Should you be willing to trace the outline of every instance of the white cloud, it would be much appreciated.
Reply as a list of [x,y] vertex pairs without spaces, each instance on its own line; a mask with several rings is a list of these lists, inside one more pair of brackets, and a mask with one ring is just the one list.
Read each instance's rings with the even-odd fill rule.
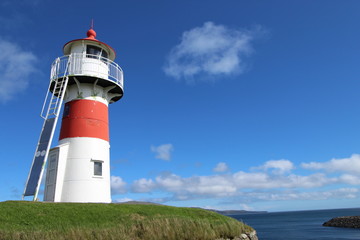
[[[318,172],[311,174],[302,175],[291,172],[295,167],[291,161],[285,159],[268,161],[258,167],[252,168],[259,170],[250,172],[240,171],[233,173],[222,173],[227,169],[227,165],[221,161],[213,170],[222,174],[217,174],[185,177],[169,172],[161,174],[152,179],[146,179],[142,178],[133,182],[132,187],[133,191],[144,193],[160,192],[166,195],[166,197],[150,199],[148,201],[164,202],[173,201],[185,201],[189,200],[214,198],[221,199],[227,199],[233,204],[238,203],[247,203],[257,201],[317,200],[334,199],[346,199],[359,197],[359,189],[355,188],[346,188],[345,185],[360,185],[360,177],[357,173],[357,170],[351,170],[350,166],[357,165],[353,162],[358,159],[359,155],[354,155],[350,158],[340,159],[334,159],[325,163],[317,163],[303,164],[303,167],[308,167],[311,169],[324,169],[330,171],[334,171],[339,168],[343,171],[350,171],[355,172],[335,175],[328,175],[323,172]],[[324,186],[329,189],[333,190],[324,190]],[[340,168],[338,164],[344,164]],[[236,199],[233,203],[231,199]]]
[[[161,200],[162,202],[171,201],[184,201],[194,199],[219,198],[234,198],[238,201],[268,201],[291,200],[317,200],[335,198],[356,198],[359,192],[358,188],[342,188],[326,191],[308,191],[303,189],[317,189],[328,185],[342,183],[359,184],[359,178],[344,176],[337,178],[329,178],[324,174],[319,173],[307,176],[302,176],[291,174],[286,176],[272,175],[265,173],[246,173],[241,171],[233,174],[202,176],[196,176],[185,178],[172,173],[164,174],[156,177],[154,181],[150,179],[141,179],[134,182],[133,185],[137,185],[141,182],[145,187],[147,193],[155,190],[165,192],[173,196]],[[156,201],[153,199],[147,199],[150,201]]]
[[140,193],[149,192],[155,188],[155,184],[152,179],[148,179],[142,178],[141,179],[134,181],[131,188],[133,192]]
[[356,175],[357,176],[349,174],[348,174],[344,174],[340,176],[339,175],[338,181],[339,183],[343,183],[353,185],[360,185],[360,177]]
[[336,189],[327,191],[299,192],[295,191],[289,191],[267,192],[249,192],[243,193],[239,195],[240,199],[242,200],[246,199],[248,201],[259,201],[263,200],[270,201],[277,201],[300,200],[315,200],[338,199],[349,199],[356,198],[359,192],[359,189],[353,188],[340,188]]
[[227,164],[223,162],[219,162],[213,170],[215,172],[225,172],[229,170]]
[[134,181],[132,188],[137,192],[150,192],[154,190],[159,190],[173,194],[173,198],[179,200],[186,200],[194,198],[213,197],[217,198],[235,196],[245,191],[254,190],[284,189],[307,188],[315,188],[338,182],[338,179],[334,178],[328,178],[323,174],[315,174],[307,176],[301,176],[292,174],[287,176],[273,175],[266,173],[247,173],[241,171],[233,174],[230,174],[203,176],[195,176],[184,178],[172,173],[164,174],[156,177],[154,181],[150,179],[141,179]]
[[360,155],[358,154],[353,154],[350,158],[334,159],[336,158],[329,160],[331,161],[323,162],[318,162],[302,163],[301,166],[306,169],[315,170],[324,170],[330,172],[342,172],[360,174]]
[[280,159],[282,160],[271,160],[266,162],[266,163],[259,167],[255,167],[254,169],[260,169],[264,170],[273,169],[273,173],[278,174],[283,174],[287,172],[289,172],[295,168],[293,163],[291,161],[284,159]]
[[27,88],[30,80],[30,75],[36,71],[36,67],[37,57],[33,53],[22,50],[19,46],[15,44],[5,40],[0,39],[0,98],[0,102],[5,102],[10,100],[15,97],[15,95]]
[[172,191],[178,191],[178,190],[183,188],[184,184],[184,179],[174,174],[163,174],[165,175],[157,176],[156,179],[156,183],[159,188],[161,188]]
[[185,183],[185,191],[190,194],[198,195],[211,196],[219,197],[226,196],[230,196],[234,194],[237,190],[235,184],[225,175],[215,175],[213,176],[199,176],[184,179]]
[[230,195],[237,190],[233,183],[226,177],[220,175],[210,176],[196,176],[188,178],[183,178],[175,174],[167,173],[156,177],[154,182],[150,179],[140,179],[133,182],[132,189],[140,189],[145,191],[138,191],[141,192],[147,192],[151,190],[160,190],[172,193],[179,199],[185,200],[190,198],[194,195],[224,196]]
[[243,30],[233,29],[223,25],[217,25],[212,22],[205,22],[203,26],[194,28],[182,34],[181,42],[171,50],[164,68],[165,73],[169,76],[179,79],[183,78],[187,81],[191,81],[196,76],[202,74],[209,76],[241,74],[246,68],[245,57],[250,55],[253,51],[252,42],[257,34],[262,30]]
[[167,161],[170,161],[171,159],[171,153],[174,149],[173,145],[171,144],[162,144],[164,145],[156,146],[151,146],[151,151],[156,153],[156,158],[159,159]]
[[126,186],[127,184],[121,177],[115,176],[111,176],[111,188],[112,194],[122,194],[127,192]]
[[266,173],[248,173],[240,171],[232,175],[232,180],[236,185],[240,189],[266,189],[289,188],[310,188],[321,187],[335,182],[335,180],[327,178],[325,174],[321,174],[319,173],[307,176],[302,176],[293,174],[287,175],[273,175]]

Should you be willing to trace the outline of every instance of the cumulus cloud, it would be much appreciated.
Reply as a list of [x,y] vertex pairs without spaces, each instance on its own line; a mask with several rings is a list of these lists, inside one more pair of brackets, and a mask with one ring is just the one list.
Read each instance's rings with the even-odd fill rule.
[[240,171],[232,175],[232,178],[236,185],[239,189],[266,189],[289,188],[311,188],[320,187],[336,182],[336,179],[329,178],[324,174],[318,173],[307,176],[304,176],[292,174],[288,175],[271,175],[267,173],[248,173]]
[[122,194],[127,192],[126,185],[127,187],[127,183],[120,177],[116,176],[111,176],[111,188],[112,194]]
[[138,193],[142,193],[149,192],[155,188],[155,184],[152,179],[148,179],[142,178],[138,180],[135,180],[131,187],[132,191]]
[[344,172],[349,173],[360,174],[360,155],[358,154],[353,154],[350,158],[334,159],[336,158],[329,160],[331,161],[323,162],[318,162],[302,163],[301,166],[306,169],[315,170],[324,170],[328,172]]
[[37,57],[33,53],[26,51],[22,50],[19,46],[14,43],[1,39],[0,40],[0,98],[0,102],[5,102],[15,97],[15,95],[27,88],[30,80],[30,75],[36,71],[36,67]]
[[171,144],[162,144],[164,145],[156,146],[151,146],[151,151],[156,153],[156,158],[159,159],[167,161],[170,161],[171,159],[171,153],[174,149],[173,145]]
[[233,202],[242,201],[251,201],[249,202],[258,201],[278,201],[301,200],[315,200],[338,199],[352,199],[358,197],[359,189],[353,188],[340,188],[332,190],[324,191],[314,191],[310,192],[290,191],[286,190],[280,191],[273,191],[269,192],[259,191],[245,192],[241,193],[232,200]]
[[282,174],[288,172],[289,172],[294,169],[294,165],[291,161],[283,159],[279,160],[271,160],[266,162],[266,163],[259,167],[255,167],[254,169],[260,169],[264,170],[273,169],[273,173],[278,174]]
[[[233,194],[226,196],[223,200],[225,201],[219,201],[220,205],[226,206],[233,205],[231,206],[237,205],[236,209],[255,210],[245,203],[251,203],[265,201],[293,201],[291,200],[300,201],[305,201],[335,199],[354,199],[359,197],[359,189],[355,188],[337,188],[339,189],[325,190],[305,191],[291,190],[293,189],[267,190],[268,191],[263,190],[255,189],[251,191],[239,191]],[[168,201],[178,200],[178,201],[195,199],[204,198],[204,197],[197,195],[189,196],[181,198],[177,195],[175,195],[172,197],[159,199],[157,198],[149,198],[145,201],[164,203]],[[217,207],[213,206],[201,206],[209,209],[222,209]],[[225,207],[224,209],[229,209],[229,207]],[[210,198],[207,195],[206,198]]]
[[[349,166],[356,167],[356,161],[359,155],[354,155],[349,158],[339,159],[333,159],[324,163],[314,163],[302,164],[303,167],[311,169],[333,171],[343,171],[343,174],[330,175],[325,172],[316,172],[312,174],[296,174],[291,171],[295,169],[294,164],[290,161],[285,159],[268,161],[260,166],[252,168],[258,171],[240,171],[232,173],[225,171],[228,169],[227,165],[223,162],[218,163],[214,169],[216,174],[208,175],[183,177],[177,174],[169,172],[163,173],[153,178],[140,178],[132,183],[131,188],[133,192],[146,193],[161,192],[163,196],[146,200],[155,202],[182,201],[213,198],[220,199],[229,200],[231,204],[239,203],[247,203],[257,201],[307,200],[342,199],[359,198],[359,188],[348,188],[343,186],[350,185],[360,185],[360,177],[356,170],[351,170]],[[233,203],[229,199],[235,199]]]
[[219,162],[213,170],[215,172],[225,172],[229,170],[227,164],[223,162]]
[[252,43],[255,37],[261,32],[260,28],[253,30],[245,30],[233,29],[223,25],[218,25],[212,22],[205,22],[203,26],[194,28],[183,33],[181,38],[181,42],[171,50],[164,67],[164,72],[169,76],[179,79],[183,78],[188,81],[196,76],[203,74],[208,76],[240,74],[246,69],[245,57],[250,55],[253,52]]
[[341,183],[353,185],[360,185],[360,177],[356,175],[346,174],[344,174],[338,177],[338,182]]
[[156,183],[159,188],[161,188],[172,191],[176,191],[183,188],[184,184],[184,179],[179,176],[172,173],[167,173],[156,177]]
[[156,183],[158,188],[172,193],[176,196],[177,199],[184,200],[200,195],[203,196],[212,196],[217,197],[224,196],[228,196],[236,192],[237,189],[234,185],[227,177],[218,175],[210,176],[196,176],[187,178],[183,178],[177,175],[173,174],[167,174],[156,177]]
[[307,189],[316,188],[339,182],[339,179],[335,178],[329,178],[324,174],[319,173],[306,176],[302,176],[293,174],[287,175],[272,175],[268,173],[248,173],[240,171],[233,174],[228,174],[204,176],[194,176],[185,178],[173,173],[168,173],[157,176],[155,180],[149,179],[141,179],[134,181],[131,188],[136,190],[136,192],[150,192],[154,190],[164,191],[173,195],[173,199],[180,200],[186,200],[196,198],[213,197],[218,198],[236,196],[244,192],[259,190],[292,189]]

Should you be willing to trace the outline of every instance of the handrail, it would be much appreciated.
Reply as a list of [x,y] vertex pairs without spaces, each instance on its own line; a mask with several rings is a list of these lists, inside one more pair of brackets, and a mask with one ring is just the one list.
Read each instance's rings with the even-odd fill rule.
[[[89,71],[93,74],[96,76],[99,75],[103,78],[113,82],[119,85],[123,88],[123,72],[120,66],[116,63],[108,59],[101,56],[88,54],[78,53],[72,53],[72,54],[59,57],[53,62],[51,68],[50,81],[67,76],[81,76],[88,75]],[[95,69],[89,70],[88,67],[85,71],[83,68],[90,60],[92,65],[95,63],[102,69],[100,70]],[[104,75],[103,71],[104,67],[107,67],[107,73]],[[67,68],[68,63],[69,63],[69,67]],[[97,61],[91,61],[92,59]]]

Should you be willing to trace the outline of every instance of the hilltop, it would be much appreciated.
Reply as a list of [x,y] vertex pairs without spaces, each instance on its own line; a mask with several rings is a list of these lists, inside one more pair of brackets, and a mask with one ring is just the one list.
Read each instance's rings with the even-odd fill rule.
[[20,239],[24,240],[31,239],[96,239],[100,240],[105,239],[135,240],[184,239],[212,240],[219,239],[232,239],[239,236],[244,233],[249,233],[255,231],[252,228],[232,218],[201,209],[172,207],[163,205],[145,204],[106,204],[84,203],[57,203],[14,201],[0,202],[0,239]]
[[[192,207],[194,208],[201,209],[218,213],[224,215],[229,216],[233,215],[248,214],[254,214],[267,213],[267,211],[257,211],[239,210],[223,210],[211,209],[196,207]],[[116,204],[134,204],[151,205],[155,205],[164,206],[164,205],[157,203],[148,202],[136,201],[129,201],[125,202],[120,202]]]

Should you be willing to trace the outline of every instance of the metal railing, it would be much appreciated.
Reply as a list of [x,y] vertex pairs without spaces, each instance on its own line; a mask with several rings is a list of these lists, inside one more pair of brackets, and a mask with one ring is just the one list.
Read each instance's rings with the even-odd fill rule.
[[51,68],[50,81],[67,76],[86,76],[88,75],[103,78],[113,82],[119,85],[123,88],[123,72],[121,68],[118,64],[114,62],[109,59],[96,55],[87,54],[79,53],[72,53],[72,54],[59,57],[53,62]]

